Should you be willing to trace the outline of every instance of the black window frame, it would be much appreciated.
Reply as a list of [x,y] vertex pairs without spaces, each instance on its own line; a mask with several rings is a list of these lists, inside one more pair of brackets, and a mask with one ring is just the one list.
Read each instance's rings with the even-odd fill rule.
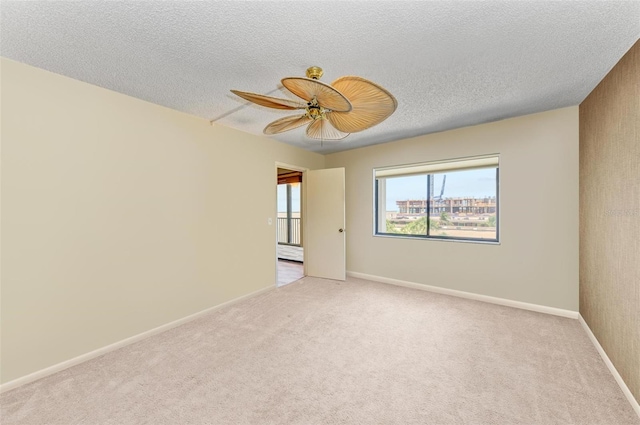
[[[496,175],[495,178],[496,189],[495,193],[496,205],[496,239],[459,237],[455,236],[435,235],[430,235],[431,201],[432,203],[431,188],[431,181],[433,174],[441,174],[445,172],[436,172],[413,175],[423,175],[427,176],[426,220],[426,235],[410,234],[388,233],[379,231],[380,220],[378,216],[380,208],[379,187],[379,179],[376,175],[376,170],[402,168],[411,165],[400,165],[392,167],[383,167],[373,170],[374,190],[374,236],[415,239],[438,240],[479,243],[496,244],[500,244],[500,164],[495,166]],[[451,168],[446,171],[454,172],[466,170],[463,168]],[[461,159],[453,159],[449,162],[463,161],[467,159],[471,160],[475,158],[463,158]],[[430,165],[429,161],[421,164],[412,164],[413,166],[418,165]],[[489,156],[499,158],[499,154]],[[488,167],[478,167],[481,168],[495,168],[492,166]],[[446,163],[447,161],[440,161]]]

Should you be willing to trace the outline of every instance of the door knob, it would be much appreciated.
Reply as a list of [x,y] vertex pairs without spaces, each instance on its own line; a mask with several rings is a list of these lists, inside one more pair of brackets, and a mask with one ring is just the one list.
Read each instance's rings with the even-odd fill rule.
[[341,228],[339,230],[340,233],[344,232],[344,230],[345,229]]

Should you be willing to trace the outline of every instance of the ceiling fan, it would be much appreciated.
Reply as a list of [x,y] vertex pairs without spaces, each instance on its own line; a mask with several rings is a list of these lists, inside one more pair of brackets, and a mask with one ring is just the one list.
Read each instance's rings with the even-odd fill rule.
[[343,76],[334,81],[331,85],[318,81],[324,71],[319,67],[313,66],[306,70],[307,77],[289,77],[281,80],[283,86],[298,97],[304,100],[304,102],[233,90],[230,91],[244,99],[262,106],[285,110],[303,110],[305,113],[285,117],[268,124],[263,131],[267,136],[294,129],[308,124],[306,134],[313,139],[328,140],[340,140],[353,133],[365,130],[378,124],[390,116],[397,109],[397,101],[386,89],[366,79],[355,76]]

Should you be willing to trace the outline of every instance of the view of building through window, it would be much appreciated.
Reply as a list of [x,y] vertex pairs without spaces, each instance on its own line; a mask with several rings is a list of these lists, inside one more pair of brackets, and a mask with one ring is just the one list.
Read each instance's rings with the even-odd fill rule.
[[452,239],[489,240],[497,241],[497,166],[483,168],[456,170],[449,170],[437,173],[404,175],[400,172],[386,177],[376,177],[377,212],[377,234],[430,237]]

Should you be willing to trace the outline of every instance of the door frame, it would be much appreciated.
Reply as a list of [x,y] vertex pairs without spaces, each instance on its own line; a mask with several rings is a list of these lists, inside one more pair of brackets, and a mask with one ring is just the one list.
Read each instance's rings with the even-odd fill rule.
[[275,284],[277,287],[278,281],[278,259],[277,248],[278,244],[277,225],[278,210],[277,199],[277,190],[278,168],[288,169],[289,170],[302,172],[301,197],[301,213],[300,215],[302,223],[301,230],[301,245],[303,249],[303,273],[306,277],[306,252],[304,252],[304,248],[305,244],[304,237],[306,233],[306,211],[307,207],[306,202],[306,173],[309,169],[309,168],[277,161],[276,160],[274,171],[275,175],[274,178],[276,182],[274,194],[275,198],[275,223],[274,232],[275,242],[273,246],[274,251],[273,255],[275,259],[275,266],[276,270],[275,277]]

